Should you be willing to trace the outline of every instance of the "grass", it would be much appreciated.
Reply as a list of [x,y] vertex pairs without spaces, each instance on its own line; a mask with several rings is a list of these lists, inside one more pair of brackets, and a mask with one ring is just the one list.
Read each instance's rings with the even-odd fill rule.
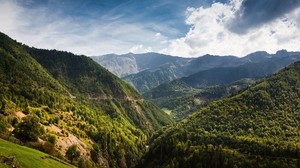
[[166,108],[163,108],[162,110],[169,115],[171,115],[172,111]]
[[[42,152],[23,146],[22,146],[0,139],[0,156],[5,157],[15,157],[20,166],[26,168],[42,168],[40,167],[47,168],[68,168],[75,167],[71,165],[62,161]],[[0,168],[1,168],[12,167],[0,162]]]

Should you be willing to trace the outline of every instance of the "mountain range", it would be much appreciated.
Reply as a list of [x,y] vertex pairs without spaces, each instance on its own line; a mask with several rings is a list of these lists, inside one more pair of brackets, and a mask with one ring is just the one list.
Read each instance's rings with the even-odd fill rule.
[[156,53],[117,55],[109,55],[92,58],[101,64],[101,60],[104,62],[108,69],[112,69],[115,62],[118,62],[118,68],[122,70],[122,66],[130,66],[129,62],[123,65],[119,60],[132,58],[132,63],[137,67],[141,67],[134,73],[121,78],[133,86],[148,100],[153,102],[166,112],[170,114],[174,119],[178,121],[185,117],[196,109],[212,100],[216,99],[236,93],[252,84],[256,81],[272,74],[277,71],[294,62],[300,60],[300,52],[288,52],[284,49],[274,54],[270,54],[263,51],[259,51],[240,58],[233,56],[218,56],[206,55],[196,58],[187,58],[173,57]]
[[[230,73],[229,71],[234,71],[234,67],[241,67],[245,73],[250,72],[246,69],[251,69],[251,66],[260,66],[259,63],[263,64],[267,62],[273,62],[278,67],[283,67],[294,61],[299,60],[299,52],[289,52],[282,50],[274,54],[270,54],[263,51],[255,52],[244,57],[226,56],[220,56],[206,55],[195,58],[172,57],[172,56],[155,53],[137,54],[133,54],[131,53],[123,55],[107,55],[94,57],[90,57],[100,64],[132,85],[141,93],[145,93],[162,84],[181,78],[190,76],[205,71],[204,73],[216,73],[224,70]],[[264,75],[268,75],[281,68],[267,69],[267,66],[264,71]],[[240,79],[244,76],[261,76],[262,74],[248,74],[240,73],[240,77],[236,76],[234,77]],[[206,81],[196,81],[198,85],[207,85],[206,82],[210,85],[210,81],[204,80]],[[198,79],[193,76],[189,78]],[[212,76],[215,74],[211,74],[212,78],[217,79]],[[219,82],[217,80],[211,84]],[[217,68],[226,68],[224,69],[215,69]],[[229,79],[227,80],[231,81],[233,80]]]

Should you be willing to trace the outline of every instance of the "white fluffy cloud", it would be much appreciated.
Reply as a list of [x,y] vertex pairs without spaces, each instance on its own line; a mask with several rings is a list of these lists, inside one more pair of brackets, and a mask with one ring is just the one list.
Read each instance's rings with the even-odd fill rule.
[[199,7],[201,8],[188,8],[186,14],[186,23],[192,27],[190,29],[184,37],[169,41],[169,47],[161,51],[161,52],[173,55],[192,56],[198,56],[206,54],[225,55],[231,55],[244,56],[249,53],[261,50],[273,53],[281,49],[285,49],[291,51],[300,51],[300,10],[299,8],[283,16],[272,21],[257,27],[249,29],[245,34],[236,34],[228,29],[234,20],[241,7],[242,0],[231,0],[229,4],[215,3],[207,8]]

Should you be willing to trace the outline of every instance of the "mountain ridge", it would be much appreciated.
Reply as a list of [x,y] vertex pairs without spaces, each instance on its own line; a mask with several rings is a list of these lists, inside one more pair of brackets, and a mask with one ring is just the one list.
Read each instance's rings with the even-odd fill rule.
[[[285,50],[281,50],[274,54],[270,54],[264,51],[259,51],[249,54],[244,57],[228,56],[204,55],[196,58],[192,58],[174,57],[172,61],[166,62],[166,58],[173,57],[160,54],[154,53],[136,55],[131,53],[132,54],[128,54],[133,58],[147,58],[147,62],[151,62],[151,59],[156,61],[156,65],[148,64],[148,66],[139,70],[137,68],[135,71],[122,76],[122,78],[136,88],[140,93],[144,93],[160,85],[182,77],[187,77],[198,72],[208,70],[214,68],[236,67],[248,63],[261,63],[271,61],[275,59],[279,59],[281,57],[288,57],[291,55],[299,53],[297,52],[288,52]],[[129,55],[119,55],[113,58],[106,59],[103,57],[92,57],[97,62],[113,72],[114,74],[114,69],[115,65],[119,58],[124,58]],[[129,62],[123,65],[118,63],[118,67],[119,71],[125,70],[123,71],[126,72],[126,68],[123,69],[122,66],[132,66]],[[135,61],[133,67],[143,66],[138,64],[139,62]],[[163,62],[157,61],[161,59],[165,61]]]

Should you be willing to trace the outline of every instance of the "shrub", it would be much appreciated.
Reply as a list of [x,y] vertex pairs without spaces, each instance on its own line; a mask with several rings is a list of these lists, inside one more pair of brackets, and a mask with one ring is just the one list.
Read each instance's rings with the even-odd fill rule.
[[37,141],[39,136],[41,135],[41,132],[42,128],[39,123],[39,119],[37,117],[33,116],[26,116],[21,123],[18,124],[13,132],[15,136],[19,139],[23,141]]

